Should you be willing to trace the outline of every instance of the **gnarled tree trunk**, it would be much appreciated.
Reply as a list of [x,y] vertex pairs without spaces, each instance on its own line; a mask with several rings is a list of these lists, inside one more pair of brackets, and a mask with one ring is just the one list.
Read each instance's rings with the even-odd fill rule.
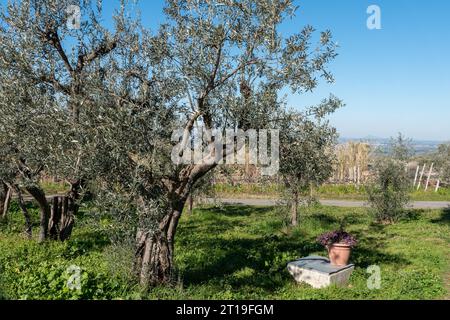
[[26,189],[38,203],[40,210],[40,225],[39,242],[44,242],[48,237],[48,228],[50,213],[50,207],[46,198],[44,191],[40,187],[36,186],[30,186],[26,188]]
[[79,208],[78,203],[79,199],[80,201],[80,194],[82,189],[85,188],[86,182],[82,179],[78,179],[80,180],[75,180],[70,182],[71,186],[71,188],[67,195],[67,196],[69,200],[70,211],[75,215],[78,211]]
[[174,257],[174,245],[175,237],[179,221],[186,202],[188,198],[192,193],[195,183],[216,166],[217,164],[213,162],[209,163],[195,165],[182,170],[176,180],[166,181],[165,186],[167,193],[167,199],[170,199],[170,206],[164,216],[160,221],[156,230],[138,230],[136,239],[137,243],[135,265],[135,271],[139,278],[141,285],[146,287],[161,284],[169,284],[173,281]]
[[180,216],[185,203],[187,199],[180,199],[170,209],[168,213],[160,222],[157,230],[146,230],[140,229],[137,233],[137,243],[135,265],[135,271],[139,278],[140,284],[146,287],[161,284],[170,284],[173,280],[173,273],[174,241],[177,227]]
[[68,239],[71,235],[75,220],[74,221],[75,211],[75,205],[72,199],[68,197],[53,197],[52,203],[51,214],[49,224],[49,235],[51,239],[64,241]]
[[159,284],[168,284],[172,281],[173,261],[173,252],[170,245],[169,246],[167,230],[145,231],[140,230],[137,235],[137,239],[138,245],[136,255],[135,270],[139,278],[140,284],[143,286],[151,286]]

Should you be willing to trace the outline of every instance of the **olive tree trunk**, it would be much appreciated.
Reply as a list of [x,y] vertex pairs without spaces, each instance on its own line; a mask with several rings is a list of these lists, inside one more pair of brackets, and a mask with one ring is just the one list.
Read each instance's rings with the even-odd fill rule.
[[191,215],[192,215],[193,211],[193,207],[194,203],[193,195],[191,194],[188,198],[188,214]]
[[180,173],[178,178],[174,181],[166,181],[167,199],[170,199],[170,205],[163,217],[159,222],[156,230],[151,230],[139,229],[136,238],[137,244],[135,256],[135,271],[139,278],[141,284],[145,287],[161,284],[170,284],[174,279],[174,244],[177,227],[188,197],[192,195],[195,183],[216,166],[216,163],[205,163],[184,169]]
[[45,241],[48,237],[48,228],[50,213],[50,207],[46,198],[44,191],[40,187],[36,186],[30,186],[26,188],[26,189],[31,196],[36,200],[40,209],[40,225],[39,242]]
[[12,189],[6,184],[2,181],[0,181],[0,218],[2,219],[6,219],[8,210],[9,208],[10,202],[12,195]]
[[160,222],[156,230],[149,230],[139,229],[136,238],[137,243],[135,265],[135,272],[139,278],[140,284],[146,287],[161,284],[171,284],[174,278],[173,273],[174,266],[173,262],[174,256],[174,241],[177,227],[186,199],[179,199],[170,209]]
[[291,208],[291,225],[293,226],[297,226],[298,224],[298,210],[299,196],[298,192],[294,192],[293,194],[293,198]]
[[86,181],[82,179],[78,180],[72,181],[70,182],[71,186],[70,190],[67,195],[69,202],[70,209],[75,216],[78,212],[79,207],[78,204],[79,200],[80,202],[81,194],[80,196],[81,190],[86,188]]
[[49,235],[51,239],[56,240],[64,241],[68,239],[71,235],[75,221],[75,210],[76,206],[71,198],[67,197],[54,197],[52,201],[50,221],[49,222]]

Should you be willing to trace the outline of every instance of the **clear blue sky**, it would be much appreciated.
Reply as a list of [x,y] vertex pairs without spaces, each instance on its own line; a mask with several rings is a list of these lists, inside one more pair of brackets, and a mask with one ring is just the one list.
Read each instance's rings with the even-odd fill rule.
[[[300,96],[290,96],[290,102],[298,107],[315,104],[332,93],[344,100],[346,107],[336,112],[331,119],[342,137],[356,138],[369,136],[386,137],[393,136],[400,132],[415,139],[450,140],[450,0],[298,0],[299,10],[296,17],[282,26],[282,31],[288,34],[298,31],[306,24],[311,24],[319,30],[330,29],[340,46],[338,58],[330,65],[336,80],[335,84],[321,84],[314,93]],[[162,13],[164,0],[141,0],[139,7],[141,8],[143,21],[147,26],[154,28],[164,19]],[[382,30],[370,30],[366,27],[367,7],[372,4],[376,4],[381,8]],[[118,0],[105,0],[104,5],[105,17],[110,16],[113,7],[117,6]]]
[[[289,97],[293,104],[301,106],[315,104],[332,93],[343,99],[347,106],[339,111],[330,119],[343,137],[365,137],[369,135],[384,137],[394,136],[400,131],[410,137],[417,139],[450,140],[450,0],[299,0],[300,9],[296,17],[283,26],[283,31],[291,33],[301,29],[306,24],[311,24],[319,30],[330,29],[340,46],[339,56],[332,64],[331,68],[337,81],[333,85],[321,84],[313,94]],[[154,26],[163,19],[160,12],[163,6],[163,0],[153,0],[141,2],[143,20],[150,26]],[[381,8],[382,30],[370,30],[366,27],[367,7],[372,4],[376,4]]]
[[[450,140],[450,61],[449,57],[450,41],[450,1],[444,0],[425,1],[413,0],[343,0],[339,1],[325,0],[304,0],[300,13],[294,22],[294,29],[304,23],[311,23],[319,29],[330,28],[340,45],[340,55],[333,64],[332,69],[336,78],[335,85],[322,85],[315,93],[304,97],[292,97],[292,101],[303,101],[310,103],[331,92],[343,99],[347,106],[332,117],[332,121],[343,137],[363,137],[369,135],[385,137],[394,135],[399,131],[413,138],[422,139]],[[377,4],[381,7],[382,30],[369,30],[366,26],[367,15],[366,10],[369,4]]]

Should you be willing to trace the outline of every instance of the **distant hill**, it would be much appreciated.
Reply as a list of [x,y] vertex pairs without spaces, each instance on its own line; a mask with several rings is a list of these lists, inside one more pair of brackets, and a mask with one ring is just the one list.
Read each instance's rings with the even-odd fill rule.
[[[424,154],[436,151],[439,145],[446,143],[442,141],[424,140],[412,140],[412,146],[416,154],[417,155]],[[390,138],[383,138],[371,136],[368,136],[363,138],[340,138],[338,143],[345,143],[350,141],[365,142],[369,144],[374,147],[383,149],[390,143]]]

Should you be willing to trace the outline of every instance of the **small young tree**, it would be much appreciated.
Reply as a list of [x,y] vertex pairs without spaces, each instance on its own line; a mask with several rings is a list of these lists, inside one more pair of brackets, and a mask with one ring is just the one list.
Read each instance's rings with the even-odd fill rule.
[[388,156],[394,159],[402,162],[406,165],[411,158],[414,154],[414,151],[412,147],[412,140],[406,137],[402,133],[398,133],[396,138],[391,137],[388,147]]
[[404,213],[405,206],[410,202],[410,197],[409,193],[410,189],[410,181],[407,173],[405,172],[403,164],[392,159],[383,159],[378,162],[375,168],[375,176],[372,182],[367,186],[368,198],[369,202],[374,210],[376,219],[379,223],[392,223],[398,220]]
[[397,221],[405,212],[405,208],[410,201],[410,181],[408,173],[405,169],[408,161],[413,153],[410,141],[399,134],[396,140],[392,138],[388,148],[389,151],[387,156],[378,159],[374,167],[374,176],[367,186],[368,199],[375,213],[376,220],[381,223],[392,223]]
[[298,223],[298,208],[302,197],[307,204],[311,199],[310,189],[315,186],[319,186],[332,176],[333,172],[333,165],[335,158],[334,148],[337,140],[337,134],[335,129],[325,120],[327,115],[333,112],[342,105],[342,102],[332,96],[331,98],[322,102],[314,111],[314,116],[310,117],[306,114],[295,113],[291,114],[287,117],[288,120],[282,128],[281,132],[280,149],[280,173],[283,179],[287,194],[286,195],[291,208],[291,225],[296,226]]

